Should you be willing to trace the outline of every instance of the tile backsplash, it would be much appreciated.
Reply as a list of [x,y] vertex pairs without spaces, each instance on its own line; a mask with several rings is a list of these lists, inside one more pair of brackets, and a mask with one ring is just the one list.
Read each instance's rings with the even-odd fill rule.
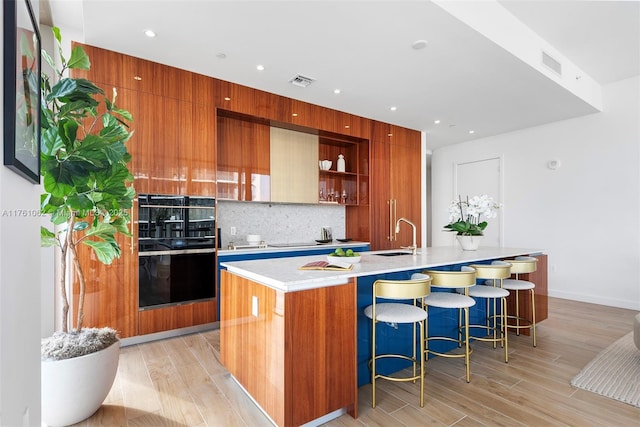
[[[345,207],[341,205],[285,204],[217,200],[217,207],[218,226],[221,230],[221,248],[226,249],[231,240],[237,245],[246,245],[246,234],[259,234],[267,244],[307,242],[313,243],[315,239],[321,239],[321,227],[332,227],[333,239],[345,237]],[[235,227],[236,232],[235,236],[230,235],[231,227]]]

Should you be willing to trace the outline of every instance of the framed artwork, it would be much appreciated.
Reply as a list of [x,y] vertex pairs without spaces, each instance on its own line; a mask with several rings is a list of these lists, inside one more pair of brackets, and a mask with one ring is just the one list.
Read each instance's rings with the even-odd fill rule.
[[33,10],[29,0],[3,0],[4,53],[3,99],[4,119],[4,165],[36,184],[40,182],[40,135],[41,95],[40,84],[41,62],[41,40]]

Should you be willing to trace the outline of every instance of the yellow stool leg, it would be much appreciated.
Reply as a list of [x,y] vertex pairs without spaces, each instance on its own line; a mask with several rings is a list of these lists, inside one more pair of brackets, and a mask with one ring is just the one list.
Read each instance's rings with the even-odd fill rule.
[[373,321],[372,342],[372,366],[371,370],[372,374],[372,407],[375,408],[376,402],[376,321]]
[[469,336],[469,307],[463,308],[464,312],[465,324],[465,333],[464,331],[465,339],[465,355],[466,377],[466,382],[469,383],[470,381],[470,359]]
[[530,289],[531,295],[532,318],[532,328],[533,346],[535,347],[537,346],[536,335],[536,315],[535,298],[535,294],[534,289]]
[[502,298],[501,300],[502,310],[501,308],[502,325],[501,329],[503,334],[504,341],[504,345],[505,363],[508,363],[508,340],[507,317],[507,313],[506,315],[507,307],[507,298]]

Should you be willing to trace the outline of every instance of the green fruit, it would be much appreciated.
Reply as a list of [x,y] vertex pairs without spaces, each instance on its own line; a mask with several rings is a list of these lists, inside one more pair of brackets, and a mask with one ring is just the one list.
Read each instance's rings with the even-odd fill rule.
[[346,254],[346,256],[350,257],[353,256],[354,253],[352,249],[347,249]]
[[337,248],[334,252],[335,255],[338,256],[345,256],[345,253],[343,249],[341,248]]

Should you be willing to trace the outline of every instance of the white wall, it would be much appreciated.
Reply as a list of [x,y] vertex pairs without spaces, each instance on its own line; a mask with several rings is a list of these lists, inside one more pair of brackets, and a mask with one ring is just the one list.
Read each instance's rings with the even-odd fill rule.
[[[0,426],[40,426],[40,241],[39,232],[40,218],[36,215],[22,213],[38,210],[40,187],[26,180],[0,164]],[[37,17],[38,11],[38,2],[32,2]],[[4,96],[0,88],[0,97]],[[3,110],[3,125],[5,115]]]
[[[450,236],[440,231],[447,222],[447,207],[453,196],[453,163],[494,155],[504,155],[504,211],[504,247],[540,248],[549,255],[549,296],[640,310],[640,174],[640,76],[607,85],[603,87],[603,112],[437,149],[432,158],[433,211],[432,236],[434,246],[451,244]],[[553,159],[561,160],[561,167],[556,170],[547,169],[547,162]]]

